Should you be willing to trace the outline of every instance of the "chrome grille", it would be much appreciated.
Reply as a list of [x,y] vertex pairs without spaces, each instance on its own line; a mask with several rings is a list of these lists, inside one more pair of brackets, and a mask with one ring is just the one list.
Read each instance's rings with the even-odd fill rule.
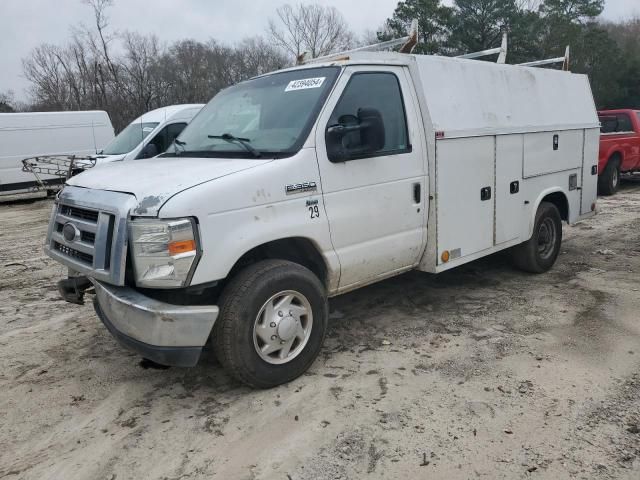
[[90,266],[94,265],[93,264],[93,256],[74,249],[61,244],[54,241],[54,248],[63,254],[71,258],[76,259],[83,262]]
[[132,195],[116,192],[98,191],[70,186],[66,186],[60,194],[52,213],[45,250],[47,254],[77,272],[116,285],[123,285],[126,256],[126,224],[130,208],[135,204],[135,199]]
[[61,215],[72,218],[78,218],[76,219],[86,220],[90,222],[97,223],[99,214],[99,212],[91,210],[81,208],[73,207],[66,205],[60,205],[60,211]]

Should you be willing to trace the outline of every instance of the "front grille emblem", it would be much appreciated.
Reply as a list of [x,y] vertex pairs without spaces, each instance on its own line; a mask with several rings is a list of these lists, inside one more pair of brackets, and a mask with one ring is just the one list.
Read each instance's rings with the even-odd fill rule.
[[68,242],[72,242],[76,240],[80,236],[80,232],[76,226],[72,222],[67,222],[63,227],[62,232],[63,238]]

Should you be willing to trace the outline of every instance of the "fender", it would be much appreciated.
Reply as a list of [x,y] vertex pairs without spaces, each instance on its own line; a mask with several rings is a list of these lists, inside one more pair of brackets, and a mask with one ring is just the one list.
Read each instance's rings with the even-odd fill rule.
[[621,168],[624,163],[624,155],[622,151],[618,149],[618,144],[609,147],[605,150],[601,149],[607,146],[605,141],[604,146],[601,142],[601,147],[598,164],[598,174],[601,175],[606,167],[609,161],[614,155],[618,155],[620,159],[621,163]]
[[[330,238],[329,223],[324,211],[324,202],[314,148],[305,148],[293,156],[267,162],[256,167],[218,178],[214,181],[202,183],[180,192],[164,204],[159,212],[159,218],[174,218],[189,216],[197,217],[203,252],[192,279],[192,285],[202,284],[226,278],[238,260],[255,248],[282,239],[295,238],[309,240],[324,261],[327,273],[327,287],[331,293],[340,274],[340,266]],[[299,185],[303,187],[292,189],[287,187]]]
[[[537,211],[544,198],[551,194],[558,193],[562,194],[564,198],[565,205],[566,211],[566,221],[570,224],[569,219],[571,218],[570,205],[568,198],[567,192],[562,188],[558,186],[554,186],[546,189],[541,192],[533,203],[533,207],[530,213],[529,217],[528,234],[527,239],[531,238],[533,231],[535,223],[535,219]],[[562,215],[562,209],[558,208],[561,212]]]

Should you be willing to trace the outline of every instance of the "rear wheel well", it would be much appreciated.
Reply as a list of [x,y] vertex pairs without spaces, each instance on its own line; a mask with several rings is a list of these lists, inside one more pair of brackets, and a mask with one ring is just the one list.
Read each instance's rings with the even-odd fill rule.
[[323,258],[316,246],[308,239],[301,237],[291,237],[272,241],[255,247],[247,252],[235,263],[227,277],[227,281],[245,267],[261,260],[272,259],[288,260],[304,266],[313,272],[326,287],[328,276],[327,267]]
[[620,169],[622,166],[622,156],[621,152],[613,152],[609,157],[605,166],[605,168],[611,163],[616,161],[619,163],[618,168]]
[[561,219],[567,222],[569,221],[569,210],[568,201],[564,193],[560,192],[554,192],[547,195],[542,199],[541,203],[546,202],[554,204],[558,210],[560,214]]

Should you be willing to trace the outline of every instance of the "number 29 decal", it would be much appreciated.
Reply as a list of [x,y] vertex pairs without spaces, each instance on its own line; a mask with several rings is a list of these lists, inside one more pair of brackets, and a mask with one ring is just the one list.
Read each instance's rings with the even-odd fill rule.
[[319,213],[319,209],[317,205],[313,206],[309,206],[308,209],[310,213],[310,218],[312,219],[316,218],[319,218],[320,214]]
[[307,200],[306,203],[307,208],[309,212],[311,220],[312,219],[319,218],[320,214],[320,213],[318,205],[318,201],[319,200],[316,199],[312,200]]

